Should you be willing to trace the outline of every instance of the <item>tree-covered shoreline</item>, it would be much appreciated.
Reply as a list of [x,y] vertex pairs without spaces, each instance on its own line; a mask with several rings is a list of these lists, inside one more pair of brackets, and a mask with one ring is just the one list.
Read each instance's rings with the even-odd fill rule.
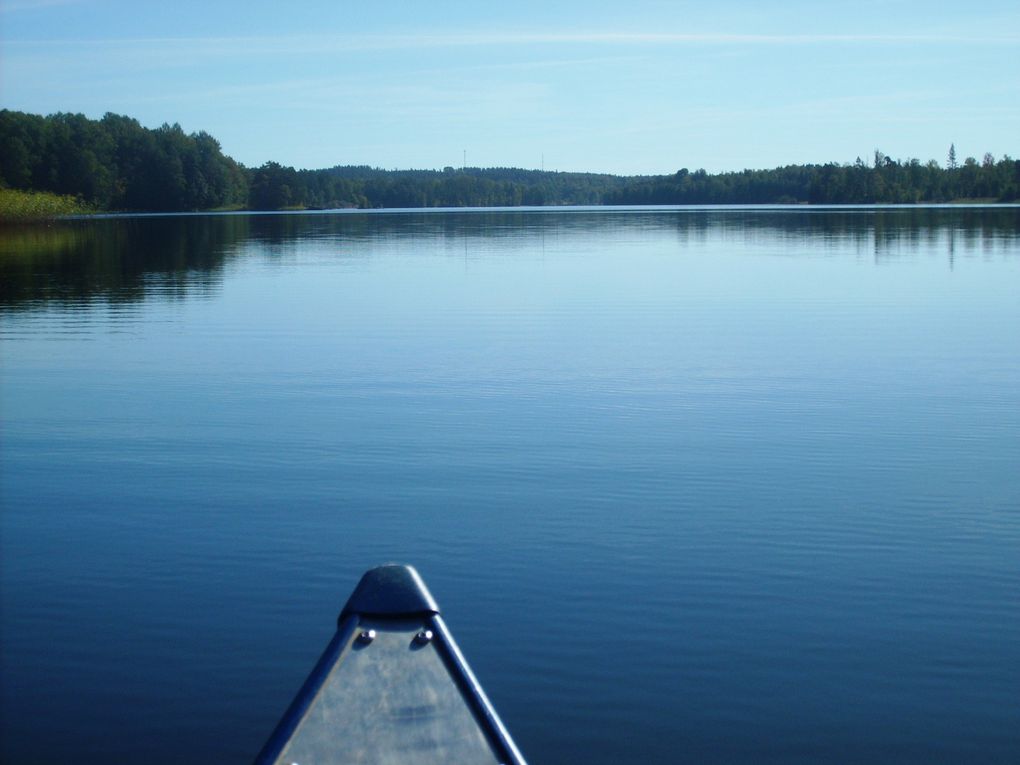
[[188,134],[177,124],[148,129],[134,119],[111,113],[96,121],[79,114],[36,115],[0,109],[0,189],[46,193],[75,198],[85,207],[102,211],[182,211],[224,209],[276,210],[281,209],[491,207],[560,205],[823,204],[938,203],[972,199],[1005,203],[1020,199],[1020,160],[985,154],[981,161],[969,157],[958,163],[952,146],[944,166],[933,160],[896,160],[876,150],[869,162],[794,165],[772,169],[716,173],[684,168],[670,175],[640,176],[542,171],[513,168],[445,168],[441,170],[385,170],[363,166],[339,166],[316,170],[300,170],[273,162],[249,169],[223,153],[219,142],[205,131]]

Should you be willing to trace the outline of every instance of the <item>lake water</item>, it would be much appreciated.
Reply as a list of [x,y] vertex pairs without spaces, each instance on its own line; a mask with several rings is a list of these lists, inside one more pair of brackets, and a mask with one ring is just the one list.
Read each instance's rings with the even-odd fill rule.
[[417,565],[491,699],[530,763],[1020,763],[1020,208],[888,209],[685,209],[396,212],[112,218],[0,231],[2,758],[5,762],[246,763],[255,755],[332,634],[336,615],[363,570],[389,560]]

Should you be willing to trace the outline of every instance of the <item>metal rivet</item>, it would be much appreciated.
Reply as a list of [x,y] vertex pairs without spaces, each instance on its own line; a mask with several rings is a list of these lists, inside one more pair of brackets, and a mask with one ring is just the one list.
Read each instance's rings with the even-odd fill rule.
[[359,641],[366,644],[371,642],[375,639],[376,635],[376,631],[372,629],[361,632],[358,637]]
[[433,632],[430,630],[422,630],[417,633],[415,637],[415,642],[420,644],[424,644],[430,642],[433,637]]

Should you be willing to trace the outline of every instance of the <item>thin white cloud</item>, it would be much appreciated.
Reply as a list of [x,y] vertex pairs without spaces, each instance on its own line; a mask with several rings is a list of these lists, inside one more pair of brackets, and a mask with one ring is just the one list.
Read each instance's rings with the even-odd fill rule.
[[[238,51],[253,53],[301,53],[467,47],[483,46],[562,45],[804,45],[831,44],[1020,44],[1020,36],[1007,34],[970,35],[952,34],[768,34],[625,32],[593,32],[550,33],[514,32],[508,33],[470,32],[450,34],[380,35],[349,36],[299,35],[273,37],[186,37],[71,40],[7,40],[6,45],[30,47],[54,45],[111,48],[143,46],[150,50],[154,47],[167,47],[205,53],[234,54]],[[40,2],[59,2],[63,0],[40,0]]]
[[926,42],[931,43],[959,42],[966,43],[996,41],[1016,43],[1020,38],[1016,36],[999,36],[975,37],[955,35],[795,34],[781,35],[765,34],[628,32],[573,32],[560,33],[462,34],[399,38],[392,38],[389,44],[400,44],[403,40],[412,45],[417,40],[419,45],[454,46],[459,45],[580,44],[785,44]]

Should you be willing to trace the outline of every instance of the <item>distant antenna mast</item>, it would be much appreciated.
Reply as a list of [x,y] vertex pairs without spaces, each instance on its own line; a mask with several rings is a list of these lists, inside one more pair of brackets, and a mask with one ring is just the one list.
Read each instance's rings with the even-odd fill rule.
[[541,156],[541,169],[543,173],[544,171],[544,151]]
[[463,152],[463,157],[462,170],[466,169],[466,149],[464,149]]

